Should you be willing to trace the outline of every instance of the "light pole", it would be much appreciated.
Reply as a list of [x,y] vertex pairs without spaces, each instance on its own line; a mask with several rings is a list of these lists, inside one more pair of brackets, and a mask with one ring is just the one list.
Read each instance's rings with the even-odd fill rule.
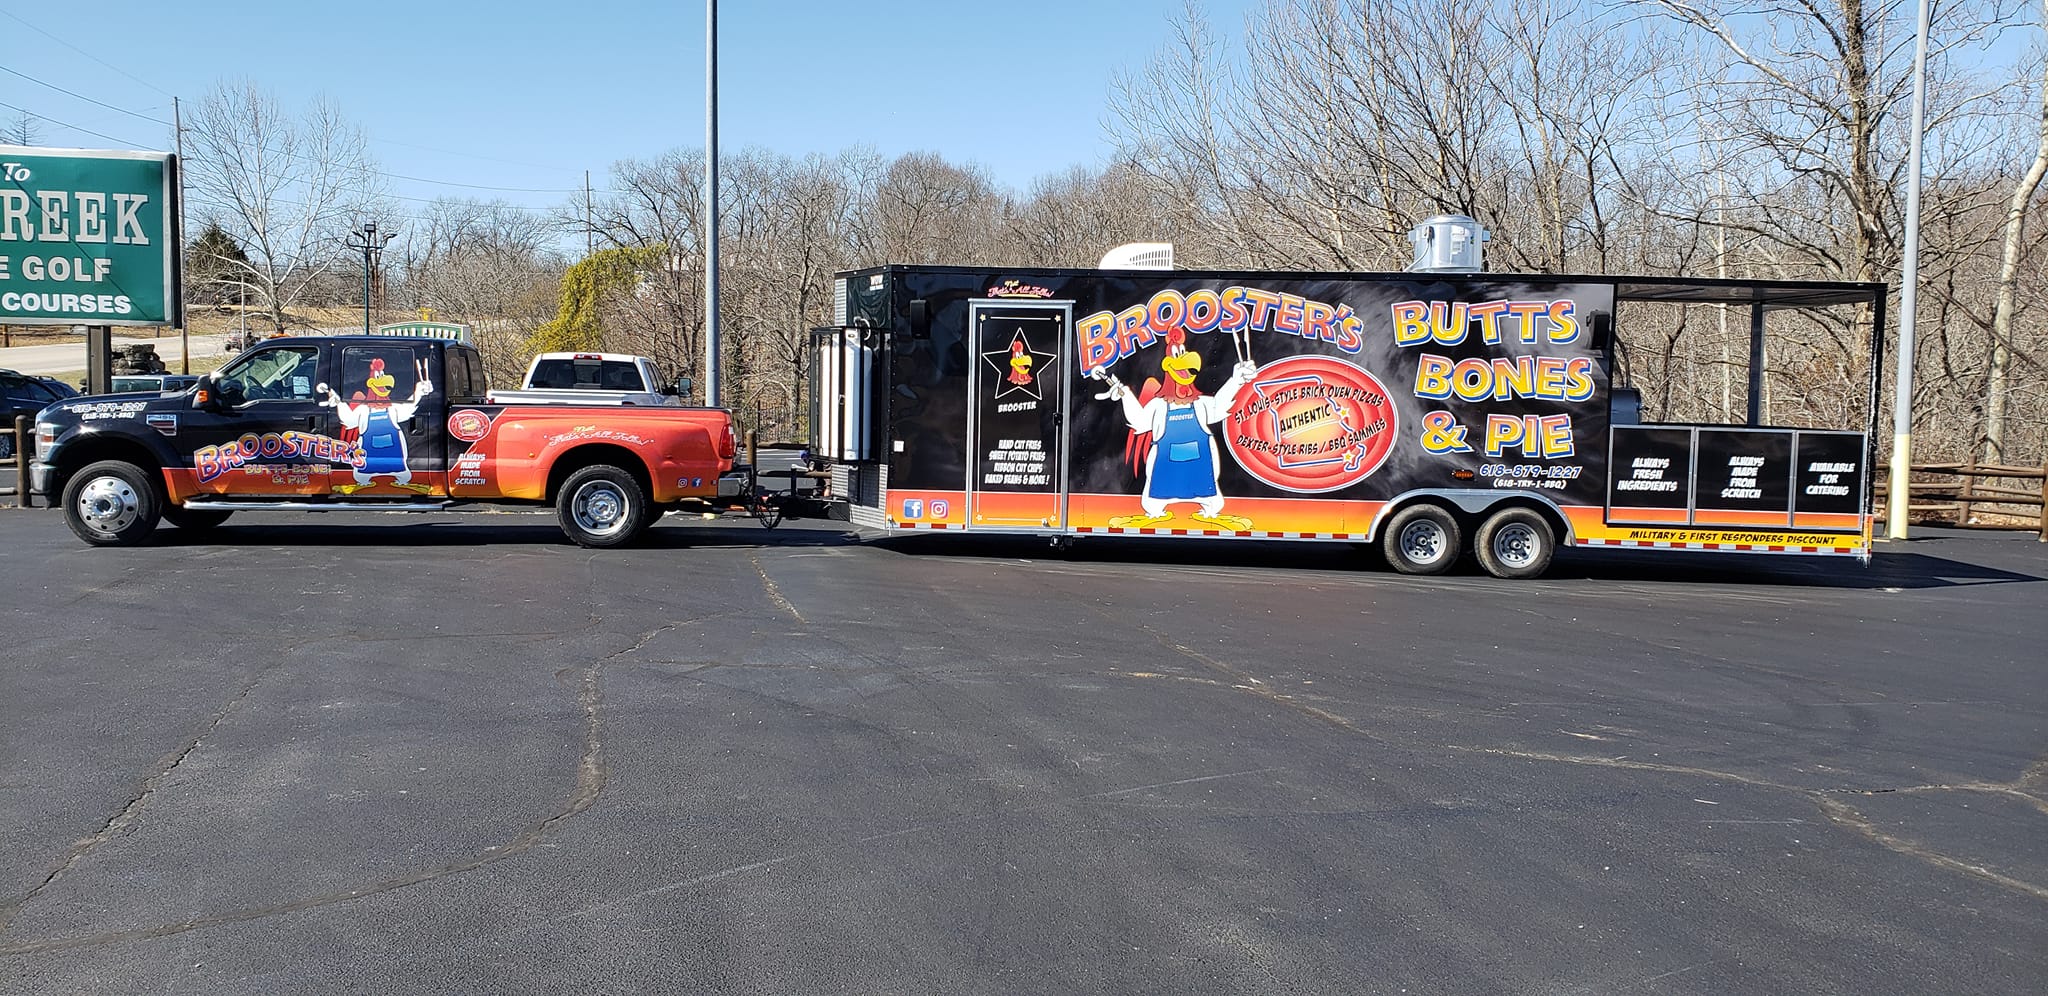
[[705,217],[706,243],[706,266],[705,405],[712,407],[721,405],[719,323],[719,215],[717,117],[717,0],[707,0],[706,110]]
[[396,236],[396,232],[379,233],[377,223],[372,219],[363,223],[360,229],[351,230],[347,244],[350,248],[360,250],[364,258],[364,332],[367,336],[371,331],[371,275],[374,256]]
[[1923,135],[1925,127],[1925,70],[1931,22],[1931,0],[1919,0],[1911,113],[1910,161],[1905,224],[1905,254],[1900,292],[1900,326],[1894,406],[1894,436],[1888,496],[1888,539],[1900,540],[1908,539],[1910,503],[1910,467],[1912,424],[1912,399],[1916,325]]

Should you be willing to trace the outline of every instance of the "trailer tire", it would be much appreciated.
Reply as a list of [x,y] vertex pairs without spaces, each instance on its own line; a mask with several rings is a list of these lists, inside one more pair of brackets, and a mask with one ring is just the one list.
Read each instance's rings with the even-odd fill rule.
[[189,509],[175,505],[168,505],[163,512],[163,520],[182,530],[201,531],[215,528],[226,522],[233,513],[229,510],[209,510]]
[[161,517],[164,502],[151,475],[141,467],[123,460],[105,460],[88,465],[70,476],[61,495],[66,523],[81,540],[96,546],[132,546],[145,541],[154,531]]
[[586,548],[608,548],[626,545],[639,538],[653,519],[653,508],[648,496],[633,474],[621,468],[607,464],[596,464],[576,470],[562,485],[557,494],[556,503],[560,528],[574,542]]
[[1381,536],[1381,550],[1389,564],[1399,573],[1414,575],[1435,575],[1447,572],[1457,563],[1462,546],[1462,532],[1456,518],[1447,510],[1434,504],[1416,504],[1400,510],[1387,523]]
[[1550,564],[1557,546],[1556,534],[1551,525],[1540,513],[1526,507],[1507,507],[1493,513],[1481,525],[1476,535],[1475,554],[1481,566],[1493,577],[1505,579],[1523,579],[1541,576]]

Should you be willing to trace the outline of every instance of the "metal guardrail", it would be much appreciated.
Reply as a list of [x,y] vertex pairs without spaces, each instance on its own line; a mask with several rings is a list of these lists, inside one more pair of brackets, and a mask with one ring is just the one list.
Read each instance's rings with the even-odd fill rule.
[[[1939,524],[1971,528],[2036,530],[2042,542],[2048,542],[2048,460],[2040,468],[1970,463],[1911,464],[1910,473],[1919,479],[1909,483],[1909,512],[1936,516]],[[1888,466],[1880,463],[1872,481],[1878,505],[1884,504],[1888,485]],[[1987,480],[2014,481],[2039,481],[2041,485],[2016,488],[1978,483]],[[1972,510],[1996,515],[2013,522],[1972,522]]]

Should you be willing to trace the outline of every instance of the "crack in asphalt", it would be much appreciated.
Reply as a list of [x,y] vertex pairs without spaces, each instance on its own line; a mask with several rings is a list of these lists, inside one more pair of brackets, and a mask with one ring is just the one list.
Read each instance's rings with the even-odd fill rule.
[[[162,937],[204,928],[249,921],[352,901],[479,869],[528,850],[544,840],[557,825],[593,807],[605,788],[609,774],[604,752],[604,674],[607,663],[643,649],[660,633],[676,628],[671,623],[643,633],[631,646],[589,662],[583,669],[577,697],[583,720],[583,749],[578,761],[575,786],[561,807],[505,843],[489,847],[465,859],[396,876],[357,888],[262,907],[207,915],[151,927],[21,942],[0,946],[0,956],[32,954]],[[66,864],[74,863],[79,855],[74,855]]]
[[1961,791],[1996,793],[2019,797],[2041,812],[2048,812],[2048,802],[2022,788],[2048,770],[2048,757],[2035,762],[2012,781],[1921,785],[1875,789],[1800,786],[1744,774],[1702,767],[1509,749],[1448,745],[1448,749],[1526,760],[1688,775],[1795,794],[1812,802],[1833,825],[1853,832],[1889,850],[1944,869],[1974,876],[2040,900],[2048,900],[2048,887],[2018,879],[1977,864],[1963,861],[1879,829],[1865,814],[1836,797],[1843,795],[1874,795]]
[[[2012,781],[1922,785],[1883,789],[1820,788],[1792,785],[1752,776],[1701,767],[1495,748],[1443,745],[1448,749],[1535,761],[1581,764],[1702,777],[1801,795],[1816,805],[1832,825],[1852,832],[1891,851],[1951,871],[1960,872],[2039,899],[2048,900],[2048,889],[1942,853],[1879,830],[1865,815],[1829,795],[1967,791],[1999,794],[2021,799],[2040,812],[2048,813],[2048,801],[2026,790],[2034,782],[2048,783],[2048,756],[2036,761]],[[1164,677],[1249,694],[1380,745],[1389,743],[1336,714],[1297,701],[1243,670],[1178,642],[1143,622],[1122,620],[1092,602],[1088,608],[1112,623],[1133,626],[1153,637],[1161,646],[1234,680],[1228,681],[1144,672],[1116,672],[1120,676],[1136,678]]]
[[1009,816],[1033,813],[1100,799],[1108,799],[1140,792],[1285,770],[1276,766],[1212,773],[1049,800],[1022,806],[1002,807],[992,811],[951,818],[919,822],[910,826],[843,841],[828,842],[740,864],[616,897],[549,917],[545,922],[524,928],[531,931],[556,920],[573,919],[647,898],[714,882],[750,871],[837,849],[860,846],[935,830],[955,828]]
[[[2033,762],[2009,783],[1979,782],[1922,785],[1880,789],[1820,788],[1792,785],[1752,776],[1700,767],[1494,748],[1443,745],[1447,749],[1537,761],[1580,764],[1695,776],[1799,794],[1815,804],[1833,825],[1855,833],[1891,851],[1945,869],[1977,877],[2037,899],[2048,900],[2048,888],[1938,853],[1940,852],[1881,831],[1857,809],[1828,796],[1846,794],[1927,793],[1945,791],[1963,791],[1999,794],[2021,799],[2038,811],[2048,814],[2048,800],[2026,790],[2034,782],[2048,783],[2048,756]],[[1119,676],[1138,678],[1165,677],[1249,694],[1344,731],[1384,745],[1389,742],[1357,726],[1344,717],[1299,702],[1240,669],[1176,641],[1145,623],[1123,620],[1091,603],[1090,609],[1112,623],[1130,625],[1152,636],[1161,646],[1235,680],[1227,681],[1145,672],[1113,672]]]
[[782,593],[777,585],[768,574],[758,555],[750,552],[749,559],[759,575],[765,590],[772,602],[785,611],[800,624],[808,625],[807,622],[794,606]]
[[270,672],[277,668],[286,654],[282,654],[270,664],[262,667],[217,709],[203,726],[176,749],[162,756],[140,782],[135,793],[95,833],[76,842],[34,887],[0,913],[0,933],[10,928],[25,906],[70,871],[83,859],[108,841],[126,832],[165,779],[185,761]]

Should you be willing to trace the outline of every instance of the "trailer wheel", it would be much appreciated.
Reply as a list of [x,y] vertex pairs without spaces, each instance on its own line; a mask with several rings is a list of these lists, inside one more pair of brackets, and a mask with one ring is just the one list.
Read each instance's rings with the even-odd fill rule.
[[558,520],[564,533],[578,545],[590,548],[607,548],[625,545],[640,536],[651,519],[651,504],[644,490],[631,473],[609,464],[597,464],[575,471],[562,485],[557,495]]
[[1461,549],[1462,539],[1460,527],[1452,514],[1437,505],[1417,504],[1398,511],[1385,526],[1382,536],[1382,550],[1388,562],[1397,572],[1414,575],[1437,575],[1447,571],[1455,564]]
[[205,510],[189,509],[175,505],[168,505],[163,512],[163,519],[182,530],[200,531],[215,528],[226,522],[233,513],[228,510]]
[[1550,524],[1543,516],[1528,508],[1510,507],[1495,512],[1482,523],[1476,536],[1475,553],[1482,567],[1495,578],[1518,579],[1539,577],[1547,570],[1556,549],[1556,536]]
[[129,546],[141,543],[155,530],[161,516],[163,503],[150,476],[143,468],[122,460],[108,460],[91,464],[72,475],[63,491],[62,500],[67,524],[79,538],[94,546]]

